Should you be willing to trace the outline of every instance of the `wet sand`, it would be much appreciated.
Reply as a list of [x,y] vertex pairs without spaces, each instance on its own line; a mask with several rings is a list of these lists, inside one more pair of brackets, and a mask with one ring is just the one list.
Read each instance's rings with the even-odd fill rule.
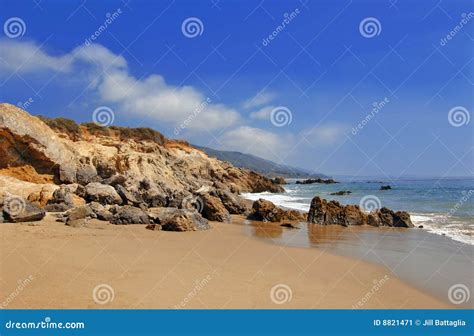
[[[256,228],[245,223],[243,217],[233,217],[233,224],[212,223],[213,229],[207,231],[179,233],[146,230],[144,225],[117,226],[93,220],[84,228],[72,228],[58,222],[49,214],[43,221],[31,224],[1,224],[0,273],[1,299],[5,308],[277,308],[453,308],[457,307],[399,279],[388,268],[361,260],[355,253],[351,258],[330,252],[321,246],[313,248],[284,246],[267,242],[268,227],[276,224],[267,224],[267,229],[257,228],[255,234],[248,232]],[[297,230],[278,227],[281,231],[275,238]],[[338,244],[336,238],[332,243]]]

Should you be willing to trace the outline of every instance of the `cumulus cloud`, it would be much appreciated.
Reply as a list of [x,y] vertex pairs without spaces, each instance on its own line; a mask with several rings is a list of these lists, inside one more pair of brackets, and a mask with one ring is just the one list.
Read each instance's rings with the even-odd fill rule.
[[274,106],[267,106],[262,108],[257,111],[250,113],[250,118],[255,119],[262,119],[260,120],[270,119],[271,113],[276,107]]
[[[121,56],[98,44],[92,44],[88,46],[81,46],[66,54],[60,55],[51,55],[32,42],[24,42],[0,40],[0,71],[28,73],[43,71],[50,71],[69,76],[71,72],[78,76],[83,76],[85,81],[92,83],[92,87],[103,104],[111,104],[116,112],[168,123],[174,126],[180,125],[186,120],[193,120],[185,124],[186,128],[192,130],[211,130],[233,125],[241,119],[238,112],[222,104],[215,103],[192,86],[175,86],[168,84],[162,76],[154,74],[138,79],[131,75],[128,69],[126,60]],[[202,102],[207,102],[204,108]],[[61,80],[67,80],[66,76]]]
[[269,103],[275,99],[276,98],[276,94],[272,92],[267,92],[263,91],[265,92],[260,92],[253,97],[248,99],[243,103],[243,108],[248,109],[255,108]]
[[287,156],[289,150],[291,150],[291,146],[294,141],[293,136],[289,135],[281,135],[261,129],[247,126],[242,126],[227,132],[219,139],[223,149],[239,151],[252,154],[264,158],[275,161],[281,161],[281,159]]

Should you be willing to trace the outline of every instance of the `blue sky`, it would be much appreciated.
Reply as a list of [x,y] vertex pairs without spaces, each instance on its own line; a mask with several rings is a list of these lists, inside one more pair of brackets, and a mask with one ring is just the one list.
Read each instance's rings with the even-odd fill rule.
[[[447,176],[472,175],[474,163],[473,144],[473,121],[468,122],[473,110],[473,69],[474,7],[471,1],[349,1],[158,1],[2,1],[0,18],[3,28],[0,44],[0,101],[23,105],[32,114],[69,117],[80,122],[92,122],[96,108],[106,106],[113,114],[113,125],[153,127],[170,137],[184,138],[195,144],[251,153],[282,163],[294,165],[329,174],[396,176],[404,175]],[[183,22],[189,18],[197,18],[197,34],[183,30]],[[8,19],[21,18],[20,31],[8,31]],[[90,44],[84,41],[96,32],[97,38]],[[441,40],[451,33],[450,40]],[[113,17],[105,27],[107,17]],[[374,113],[374,102],[379,109]]]

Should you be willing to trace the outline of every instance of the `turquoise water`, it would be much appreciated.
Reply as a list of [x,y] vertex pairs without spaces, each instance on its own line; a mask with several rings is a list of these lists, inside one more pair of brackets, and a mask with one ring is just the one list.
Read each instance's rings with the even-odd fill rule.
[[[413,222],[416,226],[423,225],[424,229],[437,234],[445,235],[456,240],[473,245],[474,223],[474,179],[461,178],[439,179],[398,179],[394,180],[375,178],[368,179],[358,178],[335,178],[341,183],[335,184],[313,184],[307,185],[295,184],[295,179],[289,179],[284,187],[287,192],[280,194],[263,193],[253,194],[243,194],[246,198],[254,200],[260,198],[267,199],[280,206],[307,211],[313,197],[318,196],[331,200],[336,200],[344,204],[358,204],[368,210],[383,206],[395,210],[409,211]],[[341,196],[329,195],[340,190],[350,190],[352,194]],[[390,185],[392,190],[380,191],[381,185]]]

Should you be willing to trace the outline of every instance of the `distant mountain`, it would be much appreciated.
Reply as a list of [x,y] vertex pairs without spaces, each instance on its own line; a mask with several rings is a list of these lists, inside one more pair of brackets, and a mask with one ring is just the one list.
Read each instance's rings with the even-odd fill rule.
[[223,151],[205,147],[193,145],[195,147],[203,151],[208,155],[216,158],[222,161],[226,161],[237,167],[244,168],[272,177],[279,176],[290,178],[311,177],[329,177],[319,173],[312,173],[307,170],[290,166],[278,164],[274,162],[249,154],[233,151]]

